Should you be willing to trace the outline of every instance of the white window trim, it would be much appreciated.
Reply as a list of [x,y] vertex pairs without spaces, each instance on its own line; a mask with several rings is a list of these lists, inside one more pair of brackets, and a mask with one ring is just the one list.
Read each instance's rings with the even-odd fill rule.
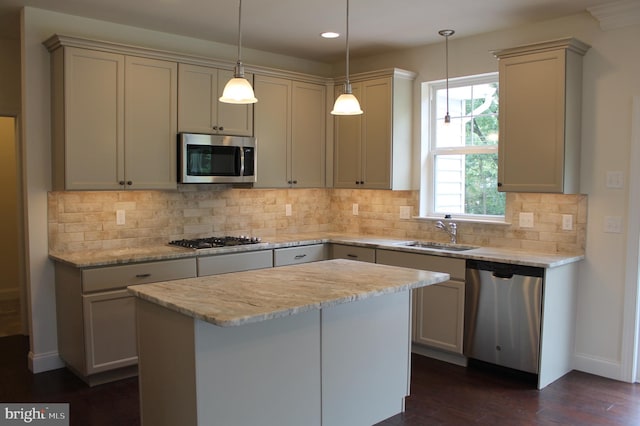
[[[433,194],[435,190],[433,155],[431,155],[431,142],[434,138],[435,130],[430,125],[434,117],[435,111],[431,111],[431,100],[434,95],[434,86],[444,84],[446,79],[421,83],[421,151],[420,174],[419,215],[417,218],[430,219],[443,219],[442,214],[434,212],[433,203]],[[449,87],[455,87],[456,83],[464,82],[464,86],[498,81],[498,72],[454,78],[449,78]],[[485,215],[451,214],[451,218],[457,221],[487,223],[508,224],[504,215]],[[495,152],[495,148],[478,146],[470,151],[474,153]],[[457,147],[443,148],[439,151],[454,154],[460,151]],[[468,147],[464,152],[469,153]]]

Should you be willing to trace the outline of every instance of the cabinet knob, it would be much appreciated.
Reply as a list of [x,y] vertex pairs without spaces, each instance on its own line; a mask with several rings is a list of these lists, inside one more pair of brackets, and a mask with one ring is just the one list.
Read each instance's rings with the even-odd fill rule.
[[224,127],[222,126],[220,126],[219,129],[220,131],[224,131]]
[[126,185],[125,184],[125,181],[122,180],[117,183],[122,186]]
[[294,179],[293,184],[297,184],[298,183],[296,179],[295,181]]
[[133,185],[132,184],[132,181],[130,180],[125,183],[129,186]]
[[499,187],[501,187],[503,184],[500,182],[498,182],[497,185]]

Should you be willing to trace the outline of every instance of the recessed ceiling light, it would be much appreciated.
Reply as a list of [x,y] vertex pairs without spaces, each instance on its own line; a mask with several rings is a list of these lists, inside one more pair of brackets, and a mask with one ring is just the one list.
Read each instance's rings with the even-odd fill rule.
[[328,31],[329,32],[325,32],[321,33],[321,37],[329,39],[337,38],[341,35],[340,34],[336,32]]

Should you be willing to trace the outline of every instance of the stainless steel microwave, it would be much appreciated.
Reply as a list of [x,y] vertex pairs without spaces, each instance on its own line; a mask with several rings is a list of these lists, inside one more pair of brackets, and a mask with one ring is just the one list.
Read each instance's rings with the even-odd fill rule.
[[252,137],[232,136],[186,133],[179,133],[178,138],[178,159],[179,167],[178,174],[180,183],[252,183],[256,181],[256,140]]

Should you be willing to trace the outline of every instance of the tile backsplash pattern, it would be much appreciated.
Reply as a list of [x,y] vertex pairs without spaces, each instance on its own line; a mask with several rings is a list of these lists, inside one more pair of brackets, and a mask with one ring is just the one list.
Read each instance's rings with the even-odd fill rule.
[[[412,216],[418,212],[418,191],[353,190],[345,189],[243,189],[222,185],[183,185],[176,191],[51,192],[48,199],[49,249],[58,252],[127,248],[166,243],[170,240],[215,235],[238,235],[259,236],[266,240],[275,234],[330,231],[438,241],[448,241],[448,235],[434,227],[435,220],[399,219],[400,206],[410,206]],[[458,242],[485,246],[518,248],[555,253],[584,253],[587,212],[587,197],[583,195],[529,194],[507,194],[506,220],[512,224],[497,224],[458,222]],[[534,228],[519,228],[519,212],[533,212]],[[561,230],[562,214],[572,214],[574,230]],[[125,225],[116,225],[116,210],[125,210]],[[285,216],[285,204],[292,204],[292,216]],[[358,215],[353,215],[353,204],[358,204]]]

